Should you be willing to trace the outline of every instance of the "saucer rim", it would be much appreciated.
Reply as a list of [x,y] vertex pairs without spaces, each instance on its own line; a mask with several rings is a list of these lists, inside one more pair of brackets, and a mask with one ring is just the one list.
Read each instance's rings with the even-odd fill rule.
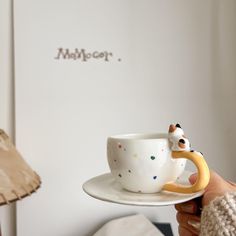
[[[119,204],[123,205],[140,206],[150,207],[163,206],[168,206],[185,202],[191,200],[195,198],[200,197],[204,194],[205,190],[202,190],[195,193],[188,194],[172,192],[164,190],[161,191],[157,193],[145,193],[146,197],[148,195],[152,195],[166,193],[171,195],[180,196],[186,196],[186,198],[182,198],[178,200],[160,201],[155,201],[157,202],[152,201],[148,202],[141,202],[143,201],[138,202],[137,200],[131,201],[133,200],[124,200],[120,199],[120,200],[115,199],[113,200],[100,195],[95,193],[91,193],[86,187],[92,181],[97,179],[103,177],[107,176],[107,178],[113,178],[112,174],[110,172],[106,172],[108,173],[101,174],[91,178],[85,182],[83,183],[82,188],[85,193],[94,198],[102,201]],[[189,176],[195,172],[185,170],[182,175],[187,175]],[[130,191],[123,189],[123,191],[127,192],[131,192]],[[139,193],[135,193],[133,194],[137,194]]]

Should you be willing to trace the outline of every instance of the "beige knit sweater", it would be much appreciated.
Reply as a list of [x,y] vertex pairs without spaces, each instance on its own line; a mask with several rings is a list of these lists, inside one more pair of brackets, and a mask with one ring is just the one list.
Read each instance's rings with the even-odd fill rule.
[[211,202],[208,206],[204,207],[201,217],[201,231],[200,235],[203,236],[236,236],[236,192],[232,193],[228,193],[223,196],[219,197],[218,197]]

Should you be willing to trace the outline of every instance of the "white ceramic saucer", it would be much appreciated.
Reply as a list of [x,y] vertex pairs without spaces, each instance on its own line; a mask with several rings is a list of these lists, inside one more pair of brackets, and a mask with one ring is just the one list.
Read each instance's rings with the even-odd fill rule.
[[[118,181],[117,183],[110,173],[100,175],[89,180],[83,184],[83,190],[89,195],[95,198],[105,201],[116,203],[129,205],[148,206],[162,206],[171,205],[187,201],[200,196],[203,195],[203,191],[191,194],[181,194],[164,191],[158,193],[148,194],[140,193],[136,193],[130,192],[122,188]],[[183,175],[179,178],[177,182],[185,185],[189,185],[188,177],[193,173],[188,171],[184,171]]]

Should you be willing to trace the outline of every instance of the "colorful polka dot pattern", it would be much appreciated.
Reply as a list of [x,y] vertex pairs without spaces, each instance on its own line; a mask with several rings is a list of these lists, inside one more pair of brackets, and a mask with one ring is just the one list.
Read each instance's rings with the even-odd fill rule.
[[[124,151],[126,151],[126,148],[121,145],[123,144],[119,143],[117,145],[118,148]],[[156,156],[152,155],[149,157],[152,161],[156,160],[157,154]],[[138,158],[137,152],[136,154],[135,152],[132,156],[135,158]],[[155,180],[157,179],[157,176],[154,176],[152,177],[154,181]],[[122,176],[119,172],[118,176],[121,178],[122,178]],[[129,168],[128,173],[132,173],[132,172]],[[165,149],[162,148],[161,151],[163,152]],[[114,158],[114,162],[117,162],[116,158],[115,160]],[[140,192],[142,191],[137,191]]]
[[151,160],[155,160],[155,156],[151,156],[151,158],[150,156]]

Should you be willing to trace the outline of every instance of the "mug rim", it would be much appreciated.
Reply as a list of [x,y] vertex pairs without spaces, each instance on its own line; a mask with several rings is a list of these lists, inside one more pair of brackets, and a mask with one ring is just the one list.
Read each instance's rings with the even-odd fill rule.
[[112,135],[107,138],[109,139],[118,140],[164,140],[168,139],[168,134],[166,133],[129,133],[125,134],[122,134]]

